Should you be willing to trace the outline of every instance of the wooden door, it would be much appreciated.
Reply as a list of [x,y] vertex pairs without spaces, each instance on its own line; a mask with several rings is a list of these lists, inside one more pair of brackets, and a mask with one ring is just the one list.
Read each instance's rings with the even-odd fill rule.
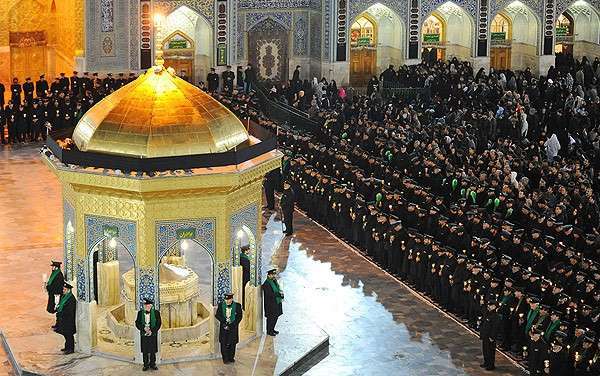
[[47,74],[51,75],[56,72],[47,72],[46,65],[47,60],[46,57],[46,46],[29,46],[27,47],[11,47],[11,71],[12,77],[17,77],[21,83],[24,82],[26,77],[30,77],[34,81],[42,74]]
[[511,48],[492,48],[490,51],[490,67],[496,70],[506,70],[511,68]]
[[[164,62],[165,67],[170,67],[174,69],[176,74],[180,77],[187,76],[190,81],[194,75],[193,66],[193,59],[182,59],[165,57]],[[202,79],[203,80],[207,79],[204,76]]]
[[361,48],[359,49],[352,49],[350,56],[351,60],[350,67],[350,82],[351,86],[360,87],[366,86],[371,77],[377,73],[375,71],[376,67],[376,49],[366,48]]

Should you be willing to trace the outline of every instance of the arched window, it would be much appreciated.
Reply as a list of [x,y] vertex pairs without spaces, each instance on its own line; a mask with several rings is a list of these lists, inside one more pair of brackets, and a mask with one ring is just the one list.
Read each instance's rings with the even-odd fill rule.
[[490,36],[492,41],[497,40],[506,40],[510,39],[510,24],[508,20],[505,16],[501,14],[497,14],[493,20],[491,26],[491,34]]
[[352,24],[351,29],[351,46],[355,47],[358,46],[375,46],[375,40],[374,25],[370,20],[363,16],[361,16]]
[[557,18],[555,28],[556,26],[556,35],[560,37],[561,36],[572,36],[573,34],[573,22],[572,18],[568,15],[564,13]]
[[443,29],[443,25],[439,18],[431,14],[423,23],[422,29],[423,39],[423,43],[430,43],[441,42]]

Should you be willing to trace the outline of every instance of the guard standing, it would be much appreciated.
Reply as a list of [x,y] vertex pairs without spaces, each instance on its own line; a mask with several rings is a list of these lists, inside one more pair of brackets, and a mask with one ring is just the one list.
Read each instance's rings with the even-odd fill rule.
[[21,103],[21,93],[22,91],[21,84],[19,84],[19,80],[15,77],[12,82],[11,89],[11,100],[13,104],[18,105]]
[[283,217],[283,221],[285,225],[285,232],[286,236],[291,236],[293,233],[293,216],[295,200],[294,193],[289,182],[290,181],[285,181],[282,188],[284,188],[280,204],[282,211]]
[[243,318],[242,307],[239,303],[233,301],[233,293],[229,293],[225,295],[225,300],[218,306],[215,318],[220,322],[219,339],[221,347],[221,351],[223,362],[226,364],[235,362],[235,354],[236,346],[239,341],[239,324]]
[[250,249],[249,245],[245,245],[241,247],[240,258],[240,264],[242,267],[242,289],[241,293],[242,299],[242,305],[245,309],[245,288],[250,279],[250,259],[248,253]]
[[26,77],[26,81],[23,85],[24,96],[26,101],[28,105],[31,105],[32,101],[33,101],[34,85],[30,77]]
[[262,285],[264,296],[264,310],[267,321],[267,334],[271,336],[276,336],[279,332],[275,328],[278,318],[283,313],[282,308],[282,302],[284,298],[284,295],[276,279],[276,269],[272,269],[267,272],[267,278]]
[[217,91],[219,84],[219,78],[218,74],[215,73],[215,69],[211,67],[210,72],[207,76],[207,79],[208,91],[212,93]]
[[222,73],[223,85],[223,90],[229,94],[232,94],[234,84],[235,76],[234,72],[231,71],[231,67],[229,64],[226,68],[226,71]]
[[64,283],[63,290],[63,294],[59,302],[56,306],[57,326],[55,331],[60,334],[65,338],[65,345],[63,349],[60,350],[66,354],[72,354],[74,351],[74,335],[76,332],[76,326],[75,322],[76,314],[76,308],[77,302],[72,293],[72,287],[69,283]]
[[482,348],[484,363],[480,365],[487,370],[491,370],[495,369],[495,360],[496,340],[500,327],[500,317],[496,310],[496,301],[490,300],[487,304],[488,308],[483,317],[480,328],[480,338],[482,342]]
[[[46,309],[48,313],[56,313],[56,306],[58,305],[61,296],[63,292],[64,282],[64,277],[60,268],[62,263],[58,261],[52,261],[51,263],[52,271],[46,283],[46,288],[48,295],[47,307]],[[58,325],[58,322],[51,328],[56,329]]]
[[35,85],[36,97],[41,98],[45,97],[49,88],[48,82],[46,81],[45,76],[44,74],[43,74],[39,76],[39,80],[37,80]]
[[141,341],[141,351],[143,355],[143,371],[147,371],[149,369],[157,370],[156,361],[156,354],[158,351],[158,344],[157,333],[161,326],[161,320],[160,311],[154,309],[153,305],[153,301],[149,299],[145,299],[144,304],[144,309],[138,311],[137,317],[135,322],[136,328],[140,331]]

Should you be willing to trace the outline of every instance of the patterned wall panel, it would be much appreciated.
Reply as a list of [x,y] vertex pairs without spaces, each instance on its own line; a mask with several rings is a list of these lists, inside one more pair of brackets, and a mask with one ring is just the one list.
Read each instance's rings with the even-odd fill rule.
[[[557,17],[561,14],[568,8],[572,6],[573,4],[577,2],[577,0],[556,0],[556,10],[555,14]],[[586,0],[586,2],[592,6],[596,11],[600,13],[600,0]]]
[[114,5],[113,0],[101,0],[100,4],[101,16],[101,32],[110,32],[114,31]]
[[239,6],[238,4],[239,9],[250,9],[283,8],[300,8],[321,9],[321,0],[238,0]]
[[155,12],[161,12],[161,14],[167,15],[182,6],[186,6],[191,9],[204,16],[209,22],[212,26],[214,19],[214,0],[154,0],[153,5]]
[[476,55],[479,57],[488,56],[488,46],[489,12],[489,0],[479,0],[479,4],[477,24],[476,31],[477,29],[477,46]]
[[258,266],[258,262],[261,258],[261,254],[260,245],[257,241],[258,237],[257,229],[258,229],[259,203],[254,203],[233,214],[230,219],[230,236],[231,258],[234,265],[239,265],[239,254],[235,251],[236,237],[242,226],[246,226],[251,232],[255,242],[256,250],[255,254],[251,256],[251,260],[250,283],[255,286],[260,277],[260,269]]
[[227,0],[216,0],[216,14],[217,18],[216,27],[216,38],[217,42],[215,54],[216,60],[218,66],[224,66],[228,65],[229,56],[228,51],[229,30],[229,24],[228,13],[229,9]]
[[[270,17],[271,12],[268,17],[248,30],[248,60],[256,68],[258,77],[262,79],[280,80],[288,78],[288,57],[289,31],[282,22]],[[248,26],[252,24],[247,18],[246,22]],[[289,16],[291,22],[291,13]]]
[[545,0],[543,4],[544,10],[542,18],[543,39],[542,50],[543,55],[553,55],[555,47],[554,44],[555,17],[555,0]]
[[137,274],[138,286],[137,290],[138,302],[138,309],[142,309],[141,308],[145,299],[149,299],[155,302],[155,306],[159,307],[160,303],[159,301],[158,290],[156,287],[158,283],[157,279],[157,275],[154,268],[145,267],[141,267],[136,270]]
[[322,21],[321,14],[315,12],[310,15],[310,56],[315,59],[321,60],[321,42],[322,38],[321,27]]
[[237,17],[237,22],[236,49],[237,49],[236,53],[238,62],[246,59],[245,42],[245,32],[246,28],[245,17]]
[[219,262],[217,265],[218,273],[217,282],[215,287],[214,304],[215,305],[223,300],[224,294],[231,292],[231,271],[229,262]]
[[[422,19],[424,19],[440,6],[449,1],[445,0],[432,0],[430,1],[423,1],[421,5],[421,15]],[[455,0],[457,1],[450,1],[464,9],[467,13],[475,19],[477,14],[477,10],[478,4],[477,0]],[[511,3],[514,0],[510,0]]]
[[138,1],[132,1],[130,4],[130,29],[129,35],[130,39],[129,48],[129,70],[136,70],[140,69],[140,47],[139,40],[140,36],[139,29],[139,17],[140,5]]
[[294,22],[293,45],[293,52],[295,56],[306,56],[308,53],[308,12],[296,12],[294,15]]
[[329,61],[331,56],[331,39],[330,41],[331,35],[331,18],[333,17],[332,12],[331,1],[327,0],[322,0],[324,1],[323,6],[323,56],[325,61]]
[[[249,31],[255,27],[258,24],[268,19],[272,19],[281,25],[287,30],[291,30],[292,22],[292,12],[288,11],[281,12],[269,12],[247,13],[246,16],[246,30]],[[261,28],[265,30],[265,27]]]
[[[203,218],[199,219],[191,219],[171,221],[158,221],[156,224],[156,256],[157,264],[155,269],[148,270],[144,271],[140,270],[140,286],[139,291],[140,300],[145,296],[154,296],[155,301],[160,305],[160,296],[158,296],[158,265],[161,259],[179,239],[178,234],[180,230],[194,229],[194,237],[189,239],[197,243],[210,254],[213,263],[212,267],[213,273],[213,300],[215,304],[218,296],[218,283],[214,284],[215,276],[217,269],[215,266],[216,254],[215,236],[216,226],[216,222],[214,218]],[[226,272],[230,272],[229,267]],[[145,277],[143,282],[141,277]]]
[[334,27],[336,31],[335,32],[336,47],[335,60],[338,61],[347,61],[347,28],[349,20],[348,19],[348,0],[337,0],[336,18]]
[[88,292],[87,286],[88,286],[86,274],[86,263],[84,259],[79,259],[78,257],[76,265],[77,291],[77,299],[81,301],[88,301],[87,291]]
[[[514,2],[516,0],[496,0],[494,1],[490,1],[490,7],[491,15],[495,16],[498,12],[502,10]],[[520,2],[528,7],[537,15],[541,14],[543,7],[543,0],[520,0]],[[494,19],[491,16],[490,19]]]
[[152,6],[152,2],[147,0],[140,0],[139,16],[137,16],[139,20],[139,26],[140,30],[139,34],[140,64],[141,69],[146,69],[152,66],[152,47],[153,27]]
[[349,2],[349,22],[351,23],[358,15],[367,10],[371,6],[376,4],[383,5],[391,10],[397,14],[402,21],[406,21],[408,9],[407,4],[407,0],[354,0]]
[[75,208],[67,200],[63,200],[63,232],[64,236],[63,243],[64,262],[63,260],[65,279],[69,281],[73,280],[75,276],[75,262],[76,252],[75,248],[76,230]]

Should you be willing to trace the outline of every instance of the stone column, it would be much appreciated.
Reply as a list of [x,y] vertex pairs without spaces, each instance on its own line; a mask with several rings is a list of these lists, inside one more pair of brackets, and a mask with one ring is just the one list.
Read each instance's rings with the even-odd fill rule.
[[77,327],[76,341],[78,353],[91,354],[92,349],[96,346],[97,342],[96,328],[97,308],[95,301],[87,302],[80,300],[77,303],[76,321]]
[[409,18],[407,54],[407,58],[404,64],[411,65],[419,64],[421,60],[421,47],[420,12],[420,0],[410,0],[409,5]]

